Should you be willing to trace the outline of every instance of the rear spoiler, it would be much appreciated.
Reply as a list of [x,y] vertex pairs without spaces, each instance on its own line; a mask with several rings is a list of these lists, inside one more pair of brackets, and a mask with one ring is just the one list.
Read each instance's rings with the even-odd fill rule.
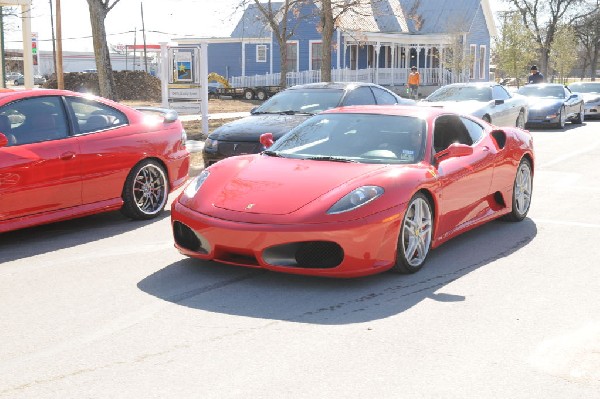
[[157,107],[136,107],[135,109],[139,111],[144,113],[148,113],[159,114],[164,117],[164,123],[170,123],[175,122],[178,118],[178,114],[176,110]]

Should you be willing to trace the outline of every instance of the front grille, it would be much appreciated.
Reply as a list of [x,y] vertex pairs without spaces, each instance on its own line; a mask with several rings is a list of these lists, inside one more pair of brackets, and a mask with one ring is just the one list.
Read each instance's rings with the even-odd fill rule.
[[173,224],[173,231],[175,242],[181,247],[188,250],[204,254],[209,253],[207,249],[203,247],[202,243],[198,236],[195,234],[193,230],[186,225],[176,220]]
[[280,266],[304,268],[323,269],[334,268],[340,265],[344,257],[344,251],[337,243],[326,241],[307,241],[274,246],[267,249],[263,252],[262,256],[265,262],[274,266]]
[[263,146],[258,142],[236,142],[238,143],[230,142],[220,142],[218,147],[219,153],[226,157],[229,156],[258,153],[263,150]]

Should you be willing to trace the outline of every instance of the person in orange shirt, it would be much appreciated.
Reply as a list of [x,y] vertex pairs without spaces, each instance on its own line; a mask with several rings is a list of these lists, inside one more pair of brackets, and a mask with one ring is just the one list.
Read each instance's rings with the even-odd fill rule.
[[408,76],[408,82],[407,80],[409,98],[414,98],[412,99],[418,100],[418,91],[420,83],[420,75],[418,71],[416,66],[412,66],[410,74]]

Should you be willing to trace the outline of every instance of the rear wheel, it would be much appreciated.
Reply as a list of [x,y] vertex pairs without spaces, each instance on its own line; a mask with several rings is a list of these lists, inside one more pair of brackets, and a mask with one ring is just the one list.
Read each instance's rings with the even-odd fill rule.
[[429,200],[421,193],[417,193],[411,199],[409,203],[403,219],[399,236],[397,248],[396,262],[392,270],[403,274],[414,273],[421,269],[429,252],[432,238],[432,209]]
[[579,113],[578,113],[576,118],[573,121],[574,124],[582,124],[584,120],[584,110],[583,105],[580,109]]
[[146,160],[139,163],[132,169],[127,178],[123,189],[122,198],[124,203],[120,211],[125,215],[134,219],[145,220],[154,218],[164,209],[167,201],[168,193],[168,183],[164,169],[158,162],[151,160]]
[[254,92],[250,89],[246,89],[244,92],[244,98],[247,100],[252,100],[254,97]]
[[532,171],[530,161],[524,158],[521,161],[517,170],[513,188],[512,205],[512,211],[503,217],[504,220],[515,222],[523,220],[526,216],[530,208],[532,192]]
[[259,100],[263,101],[267,99],[267,92],[263,89],[258,89],[256,93],[256,98]]

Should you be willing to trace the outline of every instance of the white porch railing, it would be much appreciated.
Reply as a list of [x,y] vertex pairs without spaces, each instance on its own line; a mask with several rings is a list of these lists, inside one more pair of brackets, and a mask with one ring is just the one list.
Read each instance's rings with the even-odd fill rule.
[[[405,68],[371,68],[355,70],[354,69],[332,69],[332,81],[341,82],[365,82],[374,83],[386,86],[398,86],[406,83],[409,70]],[[421,77],[421,85],[431,85],[440,86],[452,83],[468,81],[468,77],[464,74],[456,74],[446,69],[434,68],[420,68],[419,70]],[[280,73],[269,74],[249,76],[242,76],[230,77],[229,80],[232,87],[279,86]],[[287,87],[300,84],[317,83],[321,81],[319,69],[314,71],[288,72],[286,76],[286,83]]]

